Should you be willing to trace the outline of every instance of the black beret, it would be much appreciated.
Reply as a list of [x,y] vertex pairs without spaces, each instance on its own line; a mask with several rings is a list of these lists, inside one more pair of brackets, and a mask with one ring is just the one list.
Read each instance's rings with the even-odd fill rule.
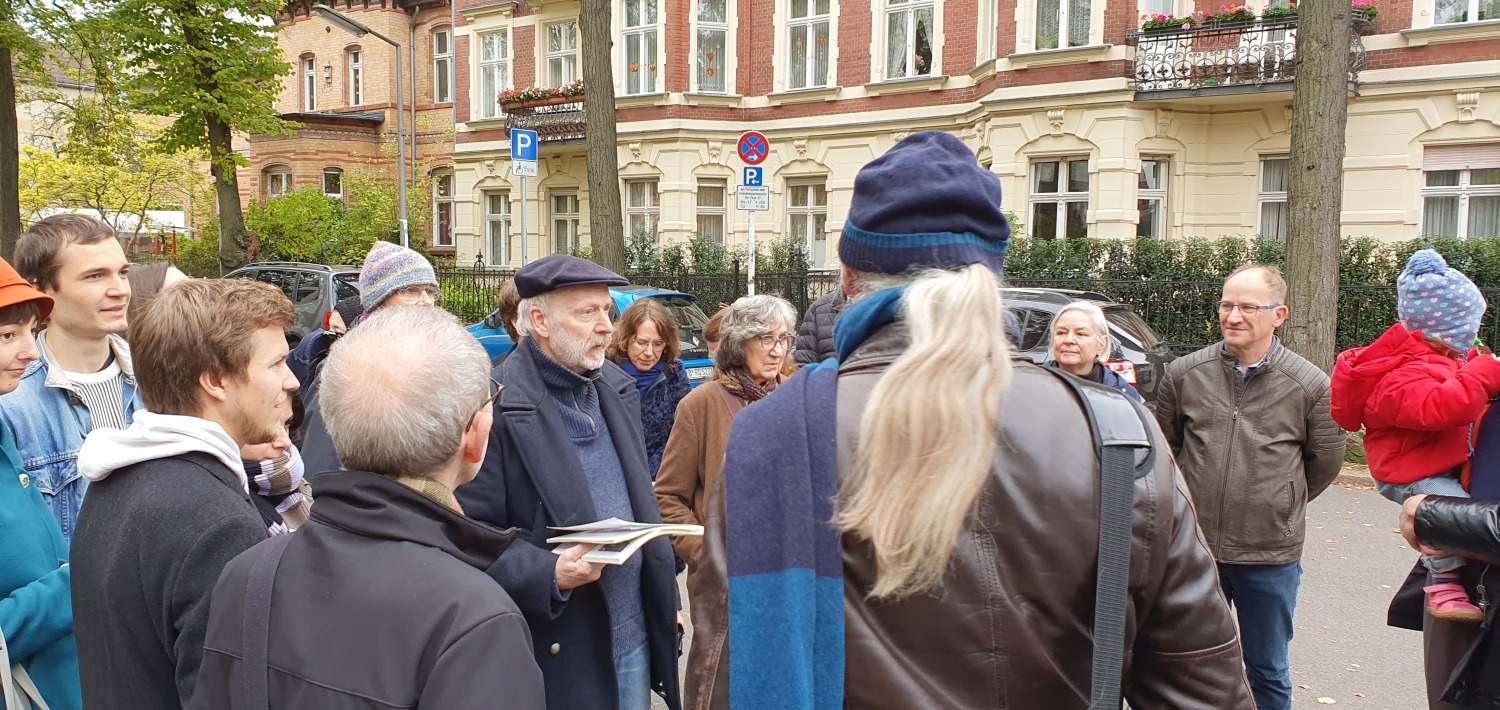
[[518,294],[523,298],[530,298],[563,288],[587,285],[622,286],[629,283],[627,279],[597,264],[574,256],[559,254],[545,257],[524,266],[515,273],[514,281]]

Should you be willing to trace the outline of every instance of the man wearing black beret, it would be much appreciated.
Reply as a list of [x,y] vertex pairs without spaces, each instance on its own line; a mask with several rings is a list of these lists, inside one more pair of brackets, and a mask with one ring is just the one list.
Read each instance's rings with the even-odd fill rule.
[[636,382],[604,357],[613,331],[609,287],[627,284],[624,278],[600,266],[572,256],[553,255],[524,266],[513,279],[521,300],[516,321],[523,339],[492,375],[506,387],[494,404],[494,420],[487,457],[473,482],[458,489],[457,498],[468,517],[503,528],[519,528],[523,533],[488,571],[520,606],[528,622],[550,709],[649,710],[652,689],[663,696],[672,710],[680,710],[677,668],[677,591],[672,550],[666,538],[655,539],[620,566],[583,563],[581,546],[555,556],[544,540],[553,535],[548,528],[582,524],[610,518],[653,523],[661,522],[647,467]]

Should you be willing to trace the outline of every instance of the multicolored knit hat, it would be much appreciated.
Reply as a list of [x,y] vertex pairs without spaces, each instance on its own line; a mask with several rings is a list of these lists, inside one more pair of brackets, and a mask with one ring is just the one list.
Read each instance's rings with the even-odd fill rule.
[[839,258],[844,265],[863,272],[902,274],[914,267],[956,268],[982,262],[1000,275],[1011,229],[1001,210],[1001,191],[997,176],[979,166],[975,154],[957,137],[937,130],[911,135],[858,172],[851,204],[838,246]]
[[1442,256],[1432,249],[1422,249],[1413,254],[1397,280],[1398,314],[1402,325],[1410,331],[1421,331],[1425,337],[1435,338],[1458,353],[1466,353],[1474,346],[1486,307],[1486,302],[1475,284],[1460,271],[1450,268]]
[[366,313],[372,311],[398,290],[411,286],[428,285],[437,288],[438,284],[432,265],[417,252],[390,242],[375,241],[366,257],[358,279],[361,294],[360,301]]

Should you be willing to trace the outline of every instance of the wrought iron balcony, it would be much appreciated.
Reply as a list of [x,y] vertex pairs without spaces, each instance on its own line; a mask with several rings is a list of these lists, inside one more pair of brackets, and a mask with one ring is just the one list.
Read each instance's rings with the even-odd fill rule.
[[571,96],[512,104],[504,107],[507,129],[536,130],[539,142],[578,140],[585,138],[584,96]]
[[[1220,24],[1187,29],[1133,31],[1127,35],[1127,44],[1137,47],[1129,76],[1133,88],[1140,93],[1161,93],[1148,98],[1168,98],[1206,94],[1245,93],[1267,91],[1289,91],[1295,78],[1297,17]],[[1351,38],[1349,57],[1351,82],[1355,82],[1365,63],[1365,50],[1358,34]]]

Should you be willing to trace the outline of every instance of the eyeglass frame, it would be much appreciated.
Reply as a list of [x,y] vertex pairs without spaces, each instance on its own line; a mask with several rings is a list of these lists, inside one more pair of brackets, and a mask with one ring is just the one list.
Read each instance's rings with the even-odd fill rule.
[[417,284],[399,288],[392,292],[392,296],[401,296],[407,298],[419,297],[423,295],[427,295],[431,297],[434,303],[438,302],[441,298],[441,287],[424,284]]
[[1244,317],[1252,319],[1258,317],[1261,312],[1283,307],[1283,304],[1276,303],[1265,305],[1251,305],[1231,303],[1226,301],[1221,301],[1216,304],[1216,309],[1220,316],[1226,317],[1231,316],[1237,311]]
[[650,341],[644,341],[639,338],[631,338],[630,343],[643,350],[649,348],[656,353],[661,353],[666,348],[668,344],[666,340]]
[[[789,333],[779,338],[770,333],[766,333],[752,338],[759,343],[763,351],[769,353],[774,351],[776,344],[780,344],[785,346],[785,352],[790,353],[795,347],[796,336]],[[773,339],[769,345],[767,339]]]
[[503,391],[505,386],[492,376],[488,377],[493,391],[475,411],[470,418],[462,433],[466,433],[472,429],[479,413],[483,412],[484,409],[493,405]]

